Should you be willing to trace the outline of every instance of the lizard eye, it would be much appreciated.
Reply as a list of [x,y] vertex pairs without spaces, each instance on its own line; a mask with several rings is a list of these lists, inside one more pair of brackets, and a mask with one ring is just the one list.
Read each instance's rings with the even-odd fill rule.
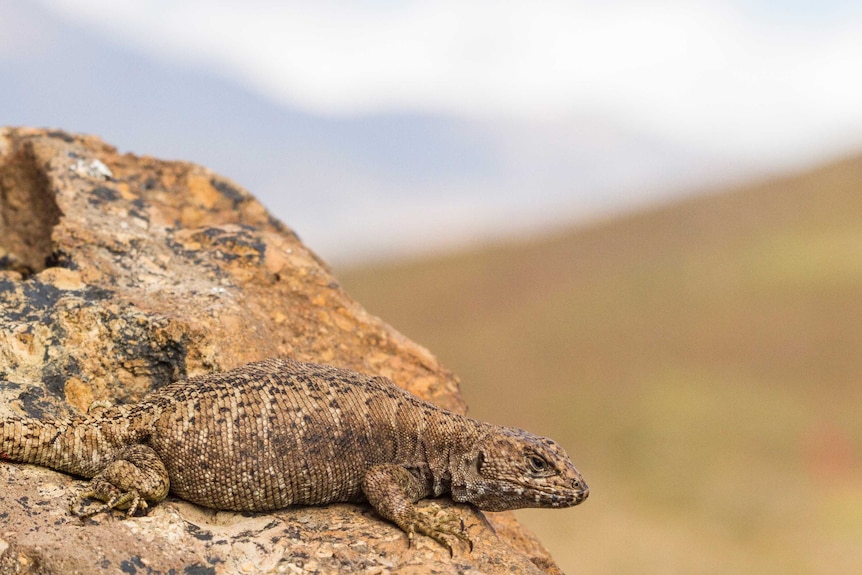
[[547,461],[543,458],[535,454],[527,455],[527,463],[531,471],[538,473],[542,473],[547,471],[549,467]]

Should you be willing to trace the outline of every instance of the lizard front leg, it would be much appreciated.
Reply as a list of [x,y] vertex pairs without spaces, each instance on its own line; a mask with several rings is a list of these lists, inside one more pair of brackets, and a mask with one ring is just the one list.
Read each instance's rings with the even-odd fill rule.
[[[120,451],[115,459],[101,471],[92,478],[86,491],[79,495],[77,508],[73,508],[73,514],[83,518],[113,509],[126,510],[128,515],[132,515],[139,509],[146,509],[149,503],[157,503],[166,497],[169,489],[169,479],[166,468],[153,449],[145,445],[136,444],[127,447]],[[83,506],[84,499],[95,499],[103,502],[103,505]]]
[[472,541],[464,531],[464,522],[456,513],[448,512],[442,517],[436,516],[437,506],[435,511],[418,509],[415,504],[419,500],[430,495],[426,486],[405,468],[394,464],[382,464],[370,468],[363,477],[362,488],[368,501],[380,515],[398,525],[408,535],[408,544],[412,546],[413,539],[416,532],[430,537],[446,548],[454,556],[454,551],[451,544],[443,535],[450,535],[466,542],[472,551],[473,545]]

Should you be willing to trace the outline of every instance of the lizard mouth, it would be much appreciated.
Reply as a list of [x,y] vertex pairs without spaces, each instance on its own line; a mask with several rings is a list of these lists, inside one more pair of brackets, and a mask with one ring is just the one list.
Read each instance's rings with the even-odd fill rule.
[[587,499],[589,495],[589,487],[585,486],[581,488],[573,488],[562,486],[538,486],[519,483],[519,487],[523,488],[526,493],[533,493],[536,503],[549,503],[554,506],[561,506],[565,505],[570,506],[576,505]]

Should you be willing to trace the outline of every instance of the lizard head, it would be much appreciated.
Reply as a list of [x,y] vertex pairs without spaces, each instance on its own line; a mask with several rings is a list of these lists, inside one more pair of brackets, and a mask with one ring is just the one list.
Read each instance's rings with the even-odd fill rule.
[[457,469],[453,469],[451,490],[453,501],[468,502],[483,510],[498,511],[528,507],[569,507],[581,503],[589,495],[589,488],[565,451],[553,441],[515,428],[493,427],[464,454]]

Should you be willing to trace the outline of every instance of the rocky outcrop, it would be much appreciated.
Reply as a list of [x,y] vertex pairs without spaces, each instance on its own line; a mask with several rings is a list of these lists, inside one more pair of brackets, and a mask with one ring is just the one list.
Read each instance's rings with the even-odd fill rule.
[[[61,416],[87,409],[94,401],[130,402],[171,381],[274,356],[288,356],[386,376],[410,391],[448,409],[464,412],[456,378],[429,353],[365,311],[343,291],[327,267],[289,229],[273,217],[245,189],[197,165],[121,154],[96,138],[44,130],[8,128],[0,131],[0,415]],[[452,558],[436,543],[420,536],[411,550],[402,531],[376,517],[369,506],[346,504],[292,508],[269,514],[242,514],[205,509],[170,497],[144,517],[104,514],[83,522],[68,514],[69,503],[83,484],[79,479],[33,466],[0,462],[0,573],[88,573],[99,571],[134,573],[517,573],[559,572],[544,548],[507,513],[482,514],[465,507],[458,508],[476,545],[472,554],[463,548]]]

